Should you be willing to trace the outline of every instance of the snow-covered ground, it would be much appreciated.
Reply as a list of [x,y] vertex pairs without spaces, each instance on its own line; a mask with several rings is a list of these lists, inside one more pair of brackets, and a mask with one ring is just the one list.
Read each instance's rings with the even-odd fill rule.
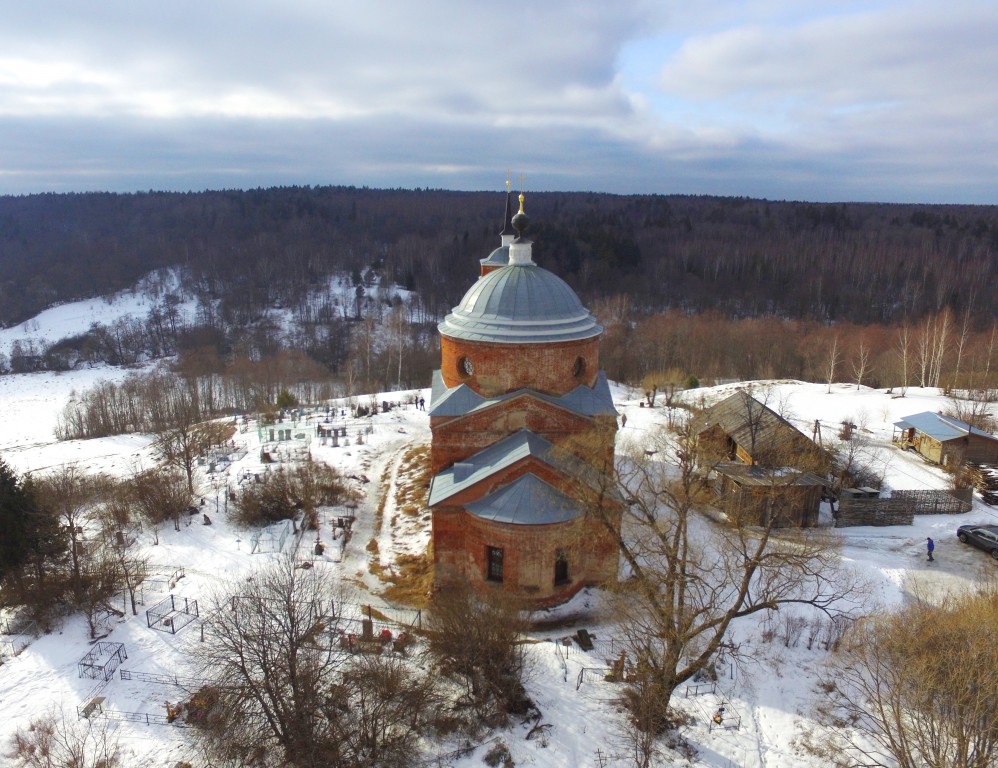
[[[801,740],[816,723],[817,686],[831,655],[817,644],[785,648],[781,638],[766,643],[763,624],[751,620],[737,627],[734,637],[751,661],[721,663],[717,693],[675,700],[692,717],[682,734],[697,751],[692,766],[792,768],[827,764],[801,749]],[[347,509],[323,509],[320,535],[327,547],[315,565],[356,586],[363,602],[384,604],[378,593],[384,586],[370,570],[371,557],[390,567],[394,553],[422,551],[429,535],[425,514],[407,515],[395,506],[400,459],[411,447],[430,443],[428,415],[409,401],[425,391],[377,394],[374,399],[402,403],[398,408],[359,421],[340,415],[350,404],[332,403],[332,424],[346,428],[350,445],[331,446],[314,437],[306,442],[313,458],[334,465],[361,494],[353,537],[341,555],[332,522]],[[529,651],[533,663],[528,689],[549,727],[541,738],[525,739],[530,723],[496,735],[507,743],[517,766],[628,766],[618,727],[623,718],[613,702],[620,689],[583,669],[605,668],[607,655],[556,642],[584,626],[603,644],[613,641],[613,628],[600,620],[600,592],[588,590],[551,615],[582,613],[586,618],[537,635]],[[837,529],[843,560],[870,584],[870,606],[895,605],[913,591],[941,595],[972,585],[996,566],[985,554],[956,541],[955,526],[967,522],[998,522],[994,510],[976,501],[970,514],[917,517],[913,526]],[[905,398],[851,385],[819,385],[785,381],[753,383],[755,392],[810,435],[817,419],[828,442],[845,418],[859,425],[862,461],[890,488],[944,488],[949,479],[941,470],[891,446],[892,422],[914,412],[942,409],[947,403],[938,391],[909,389]],[[89,441],[56,442],[52,432],[56,415],[70,398],[98,379],[123,376],[121,371],[97,369],[58,374],[36,374],[0,377],[0,456],[18,471],[40,471],[74,461],[89,469],[123,474],[154,462],[148,436],[125,436]],[[211,595],[243,579],[278,555],[250,552],[249,534],[230,525],[224,516],[225,494],[215,490],[267,469],[260,461],[261,438],[269,437],[252,422],[239,425],[234,442],[246,455],[212,477],[198,470],[204,508],[214,524],[161,528],[157,546],[148,532],[139,539],[159,575],[183,566],[187,575],[174,586],[173,594],[196,601],[207,611]],[[71,617],[0,667],[0,743],[5,743],[15,728],[59,705],[73,718],[95,682],[78,676],[77,663],[91,648],[83,618]],[[140,615],[113,622],[107,641],[125,644],[127,670],[183,674],[201,646],[198,621],[174,635],[148,628],[144,611],[170,593],[165,578],[150,578]],[[114,725],[131,754],[126,764],[171,767],[187,755],[187,732],[175,726],[125,722]],[[103,693],[110,709],[164,715],[164,701],[179,696],[170,686],[114,678]],[[640,408],[640,392],[614,386],[617,408],[628,417],[618,439],[637,443],[666,422],[664,408]],[[709,716],[724,697],[728,704],[726,724],[740,723],[739,729],[711,729]],[[710,401],[723,397],[739,384],[687,392],[688,399]],[[463,768],[482,765],[487,745],[452,763]],[[937,540],[935,564],[925,562],[925,536]],[[325,410],[293,426],[294,434],[327,417]],[[300,545],[299,556],[311,558],[314,542],[311,532]]]

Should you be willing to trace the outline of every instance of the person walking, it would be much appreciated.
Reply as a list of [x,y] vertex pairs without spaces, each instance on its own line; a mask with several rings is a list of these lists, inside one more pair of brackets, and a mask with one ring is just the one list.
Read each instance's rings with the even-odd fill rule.
[[934,560],[933,554],[935,546],[932,538],[927,536],[927,553],[929,562],[933,562]]

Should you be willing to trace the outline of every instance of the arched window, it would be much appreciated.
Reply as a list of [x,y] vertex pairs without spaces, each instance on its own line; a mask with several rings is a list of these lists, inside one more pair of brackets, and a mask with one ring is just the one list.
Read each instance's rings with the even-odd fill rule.
[[560,548],[556,550],[555,557],[554,580],[554,585],[558,586],[566,584],[570,582],[569,571],[569,565],[566,551]]
[[504,551],[502,548],[487,546],[486,558],[487,562],[486,577],[487,581],[502,582],[504,578]]

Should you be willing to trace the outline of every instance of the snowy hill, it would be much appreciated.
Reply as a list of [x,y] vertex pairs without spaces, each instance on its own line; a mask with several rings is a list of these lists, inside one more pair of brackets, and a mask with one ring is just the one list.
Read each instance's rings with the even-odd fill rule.
[[[291,535],[284,547],[360,590],[358,601],[392,610],[378,594],[385,586],[376,573],[392,566],[399,554],[423,551],[429,535],[427,516],[400,511],[395,487],[408,481],[398,473],[404,453],[429,441],[428,416],[412,402],[427,391],[370,395],[353,402],[392,401],[399,407],[362,419],[351,418],[348,401],[336,402],[295,422],[291,432],[310,435],[274,450],[309,450],[313,458],[338,468],[360,495],[357,509],[323,508],[319,538],[326,546],[321,557],[315,557],[311,532],[303,542]],[[696,751],[690,766],[786,768],[827,764],[800,747],[815,722],[818,685],[831,654],[806,638],[786,647],[777,623],[751,620],[739,625],[734,636],[752,662],[721,660],[716,690],[700,696],[677,697],[676,704],[692,718],[682,733]],[[541,738],[526,739],[528,725],[495,735],[506,742],[516,764],[552,768],[563,766],[627,765],[617,730],[624,718],[614,703],[620,687],[589,671],[605,668],[615,632],[600,616],[601,594],[586,590],[569,605],[549,612],[548,619],[574,615],[555,630],[536,633],[530,651],[534,668],[527,687],[549,727]],[[169,575],[182,568],[186,576],[173,585],[173,593],[208,606],[212,595],[245,578],[278,555],[251,551],[250,532],[235,528],[225,519],[225,486],[247,481],[268,469],[259,456],[270,435],[252,421],[239,423],[232,455],[238,458],[209,475],[203,466],[198,475],[204,510],[215,523],[160,530],[158,546],[146,532],[140,540],[156,569],[146,588],[144,610],[170,595]],[[895,605],[913,590],[937,595],[968,588],[994,565],[983,553],[958,543],[953,533],[961,522],[998,522],[997,513],[976,499],[971,514],[918,516],[913,526],[837,529],[843,560],[870,585],[870,607]],[[947,403],[938,391],[910,390],[904,399],[873,390],[782,381],[751,384],[809,436],[817,419],[827,441],[845,419],[858,424],[861,461],[891,489],[945,488],[950,479],[939,469],[891,445],[892,421],[914,412],[940,409]],[[108,370],[82,370],[64,374],[35,374],[0,377],[0,408],[7,418],[0,439],[0,456],[18,471],[41,470],[70,462],[121,476],[153,463],[149,437],[140,435],[59,443],[52,436],[54,415],[68,399],[100,377],[118,374]],[[54,633],[32,640],[23,652],[0,666],[0,696],[5,712],[0,741],[55,704],[73,718],[94,682],[78,676],[77,663],[91,648],[83,619],[73,616]],[[107,640],[124,644],[128,657],[122,668],[149,673],[184,674],[201,643],[197,622],[175,636],[150,629],[142,611],[113,622]],[[186,731],[166,725],[124,722],[115,724],[132,756],[128,764],[171,767],[189,754]],[[107,705],[122,712],[164,713],[163,701],[175,693],[162,683],[115,679],[104,689]],[[666,421],[665,409],[640,407],[640,393],[615,386],[615,405],[628,418],[618,437],[621,449],[640,444]],[[586,628],[599,642],[592,654],[558,641],[579,628]],[[725,396],[740,384],[687,392],[688,400],[707,403]],[[319,421],[347,430],[336,446],[309,431]],[[335,525],[337,517],[356,513],[353,537],[343,550]],[[722,701],[726,702],[729,728],[713,728],[709,716]],[[930,567],[923,556],[926,535],[937,539],[936,562]],[[484,747],[451,764],[466,767],[482,765]]]

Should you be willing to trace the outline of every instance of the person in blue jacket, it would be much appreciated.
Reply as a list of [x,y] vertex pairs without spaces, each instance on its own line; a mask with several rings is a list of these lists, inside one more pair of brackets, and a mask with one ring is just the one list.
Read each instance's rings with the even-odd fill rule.
[[928,561],[934,561],[933,553],[935,547],[933,539],[931,537],[927,537],[927,547]]

